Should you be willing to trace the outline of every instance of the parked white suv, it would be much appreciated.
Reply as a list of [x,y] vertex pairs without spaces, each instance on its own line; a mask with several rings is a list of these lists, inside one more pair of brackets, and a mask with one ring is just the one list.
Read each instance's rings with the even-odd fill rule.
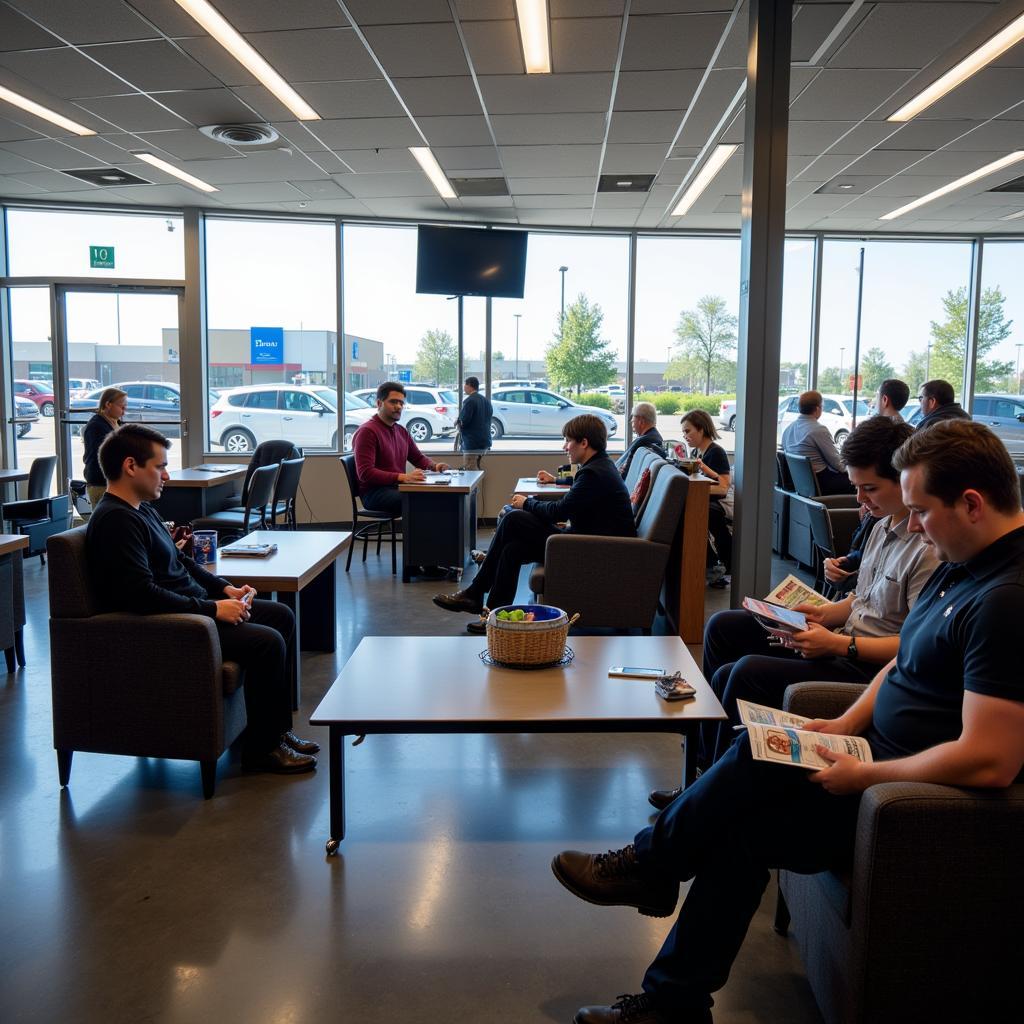
[[[449,437],[455,432],[459,406],[458,398],[453,391],[426,384],[410,383],[403,385],[406,395],[406,402],[400,422],[408,431],[414,442],[418,445],[431,440],[434,436]],[[358,390],[353,393],[376,411],[376,388]]]
[[[221,394],[210,410],[210,442],[221,446],[230,454],[250,452],[261,442],[274,439],[285,439],[300,447],[336,449],[338,396],[335,390],[326,386],[312,386],[277,383],[234,388]],[[351,450],[353,437],[358,427],[376,413],[355,395],[346,394],[346,401],[343,442],[345,451]]]
[[[837,394],[824,394],[823,399],[823,412],[819,422],[827,428],[832,435],[837,446],[840,449],[854,427],[853,416],[854,406],[852,396]],[[777,439],[781,442],[782,432],[799,417],[799,396],[795,395],[780,401],[777,425]],[[857,423],[869,418],[871,413],[866,402],[858,398],[856,411]]]

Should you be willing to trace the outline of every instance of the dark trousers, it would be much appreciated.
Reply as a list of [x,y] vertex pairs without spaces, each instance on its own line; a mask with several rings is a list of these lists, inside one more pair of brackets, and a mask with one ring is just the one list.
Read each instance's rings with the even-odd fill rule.
[[693,1013],[699,1020],[712,1004],[711,993],[723,987],[770,877],[769,868],[783,867],[808,874],[848,862],[852,849],[860,796],[834,797],[808,779],[806,770],[753,761],[745,734],[722,759],[659,815],[654,825],[639,832],[634,841],[643,866],[682,881],[693,880],[671,932],[644,977],[643,989],[671,1013]]
[[533,562],[543,562],[546,541],[557,529],[528,511],[514,509],[501,518],[491,542],[485,559],[472,582],[465,590],[492,609],[514,603],[521,566]]
[[238,625],[216,622],[220,640],[223,660],[237,662],[245,670],[243,690],[246,708],[247,726],[242,737],[245,753],[252,755],[265,753],[277,746],[283,733],[291,729],[291,681],[288,667],[292,664],[291,646],[295,641],[294,615],[288,607],[277,602],[257,599],[253,601],[249,620]]
[[376,511],[385,512],[396,517],[400,517],[402,512],[402,500],[401,495],[396,487],[383,487],[372,489],[360,496],[364,508]]
[[786,686],[797,682],[822,681],[868,683],[881,666],[860,659],[854,660],[843,658],[804,658],[790,649],[768,644],[769,636],[761,625],[745,609],[717,612],[707,623],[704,636],[703,673],[729,716],[729,721],[702,723],[699,728],[698,763],[704,769],[719,759],[738,736],[732,727],[739,722],[736,700],[741,699],[777,708],[781,707]]
[[854,493],[855,489],[851,483],[846,473],[826,467],[816,473],[820,494],[825,495]]
[[[713,499],[709,503],[709,531],[719,560],[725,567],[727,573],[731,572],[732,536],[725,510],[717,500]],[[713,561],[709,553],[708,562]]]

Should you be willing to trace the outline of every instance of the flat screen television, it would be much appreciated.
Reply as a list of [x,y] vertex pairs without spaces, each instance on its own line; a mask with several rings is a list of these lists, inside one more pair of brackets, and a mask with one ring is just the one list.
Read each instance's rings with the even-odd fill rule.
[[421,225],[418,229],[416,292],[422,293],[510,298],[523,298],[524,290],[528,231],[496,230]]

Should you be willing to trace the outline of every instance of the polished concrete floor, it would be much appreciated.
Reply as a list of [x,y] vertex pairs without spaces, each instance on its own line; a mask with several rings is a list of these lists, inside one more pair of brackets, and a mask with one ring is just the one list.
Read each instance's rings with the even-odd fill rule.
[[[0,679],[0,1020],[7,1022],[244,1022],[248,1024],[305,1024],[315,1022],[569,1022],[577,1006],[634,991],[670,924],[579,902],[555,884],[548,865],[554,852],[567,847],[595,850],[621,846],[649,819],[646,791],[678,777],[679,744],[669,737],[536,735],[372,737],[347,753],[349,834],[338,857],[326,858],[328,772],[295,778],[243,775],[233,751],[220,760],[215,798],[201,799],[198,768],[192,764],[78,753],[68,790],[60,791],[51,740],[46,576],[37,559],[26,564],[28,668]],[[433,582],[402,585],[374,555],[339,577],[338,652],[305,656],[301,726],[363,635],[430,635],[459,630],[462,619],[432,607]],[[772,933],[770,889],[715,1011],[717,1024],[821,1022],[793,943]],[[146,666],[118,664],[116,651],[82,651],[80,657],[144,679]],[[380,686],[404,669],[395,662],[380,665]],[[709,590],[709,610],[725,605],[725,594]]]

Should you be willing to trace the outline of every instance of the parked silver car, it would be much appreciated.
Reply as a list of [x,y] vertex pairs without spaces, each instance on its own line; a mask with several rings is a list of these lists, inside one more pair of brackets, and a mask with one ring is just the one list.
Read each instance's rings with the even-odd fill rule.
[[[411,383],[403,385],[406,393],[406,403],[400,422],[408,431],[413,440],[418,444],[430,441],[434,436],[449,437],[456,431],[455,422],[458,416],[459,400],[453,391],[426,384]],[[365,401],[371,408],[376,409],[376,389],[359,389],[353,393]]]
[[519,389],[503,389],[494,393],[491,399],[493,410],[491,425],[491,436],[495,441],[505,435],[521,437],[560,437],[563,425],[569,420],[580,414],[594,414],[606,424],[609,438],[616,432],[617,422],[614,416],[606,410],[594,407],[579,405],[569,399],[548,391],[531,387]]

